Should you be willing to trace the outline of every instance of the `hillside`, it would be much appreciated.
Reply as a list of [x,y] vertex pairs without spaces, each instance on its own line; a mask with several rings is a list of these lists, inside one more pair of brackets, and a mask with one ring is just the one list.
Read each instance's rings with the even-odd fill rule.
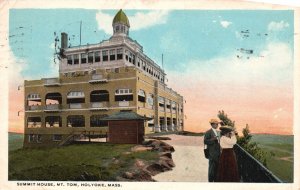
[[24,134],[19,133],[15,133],[9,132],[8,134],[8,138],[9,140],[8,145],[9,151],[17,150],[18,149],[22,148],[23,144],[24,136]]
[[293,178],[294,158],[294,139],[293,135],[282,135],[262,134],[253,134],[253,136],[251,140],[253,142],[257,142],[262,149],[266,152],[267,152],[267,167],[277,176],[282,180],[285,182],[293,182]]

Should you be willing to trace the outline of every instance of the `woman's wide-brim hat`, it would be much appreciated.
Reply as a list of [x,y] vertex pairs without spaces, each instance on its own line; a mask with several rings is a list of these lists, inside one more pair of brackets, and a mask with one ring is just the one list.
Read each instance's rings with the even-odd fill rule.
[[234,128],[230,126],[226,125],[225,126],[221,126],[219,129],[223,131],[234,131]]

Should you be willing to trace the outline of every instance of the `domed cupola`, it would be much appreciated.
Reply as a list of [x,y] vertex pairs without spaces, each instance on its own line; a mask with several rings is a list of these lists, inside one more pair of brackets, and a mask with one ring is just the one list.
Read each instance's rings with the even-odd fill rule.
[[130,25],[129,22],[128,18],[124,12],[123,12],[121,8],[115,16],[112,23],[113,29],[113,35],[123,35],[128,36],[129,32]]

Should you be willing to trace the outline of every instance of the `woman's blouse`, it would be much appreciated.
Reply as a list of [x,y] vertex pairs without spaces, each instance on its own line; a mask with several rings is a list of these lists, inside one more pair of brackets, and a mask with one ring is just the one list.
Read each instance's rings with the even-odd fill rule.
[[223,135],[220,139],[220,144],[221,148],[234,148],[232,147],[236,144],[237,140],[235,135],[232,135],[231,138],[224,136]]

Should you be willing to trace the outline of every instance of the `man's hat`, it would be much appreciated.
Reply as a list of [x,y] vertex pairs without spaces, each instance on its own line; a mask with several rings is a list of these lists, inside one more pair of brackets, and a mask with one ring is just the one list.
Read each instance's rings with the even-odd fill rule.
[[212,119],[208,122],[211,124],[216,123],[214,124],[219,124],[221,122],[217,119]]

